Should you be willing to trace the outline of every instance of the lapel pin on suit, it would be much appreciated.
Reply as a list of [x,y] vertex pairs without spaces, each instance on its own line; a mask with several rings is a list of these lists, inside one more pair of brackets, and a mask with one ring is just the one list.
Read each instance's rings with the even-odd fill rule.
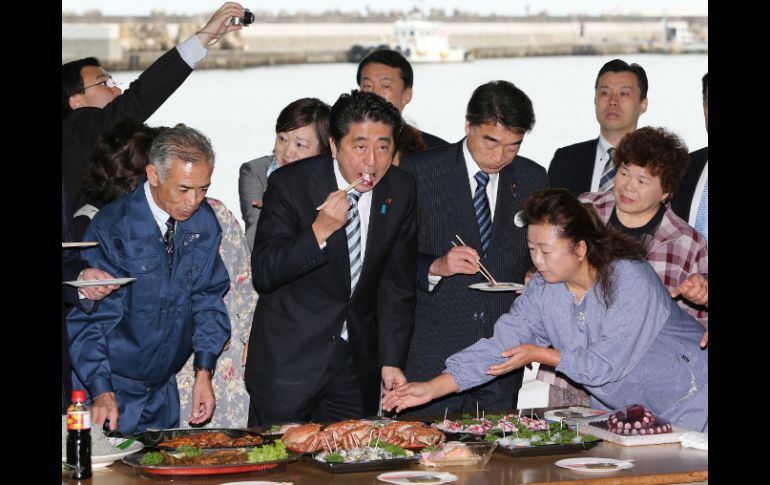
[[517,183],[513,182],[510,186],[511,194],[512,192],[513,197],[516,197],[517,195],[516,191],[517,185]]
[[387,213],[388,208],[391,204],[393,199],[389,197],[385,199],[385,200],[382,204],[380,210],[380,214],[383,215]]

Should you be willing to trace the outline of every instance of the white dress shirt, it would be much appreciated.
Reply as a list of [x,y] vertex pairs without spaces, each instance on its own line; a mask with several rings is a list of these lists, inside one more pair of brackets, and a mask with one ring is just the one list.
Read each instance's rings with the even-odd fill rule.
[[[360,235],[361,239],[360,248],[360,254],[362,269],[365,257],[366,247],[368,232],[369,217],[371,209],[372,197],[372,189],[361,194],[358,201],[358,208],[360,223]],[[335,177],[339,191],[350,185],[343,177],[340,170],[338,161],[335,159],[333,165]],[[348,340],[347,320],[345,321],[340,335],[343,340]],[[326,241],[321,246],[322,249],[326,246]],[[344,226],[341,230],[345,231]]]
[[694,228],[697,217],[697,214],[700,204],[705,184],[708,178],[708,159],[699,178],[699,179],[694,192],[691,206],[690,208],[688,224]]
[[[476,191],[478,184],[475,178],[476,173],[481,170],[472,157],[472,156],[467,145],[467,138],[463,144],[463,151],[467,173],[469,180],[471,192],[471,200]],[[497,191],[499,179],[499,173],[489,174],[489,180],[486,189],[491,215],[491,221],[494,221]]]
[[[365,257],[366,247],[368,232],[369,217],[371,209],[372,197],[372,189],[366,192],[363,192],[359,198],[358,204],[358,208],[360,220],[361,250],[360,254],[362,265]],[[342,190],[350,184],[343,177],[340,170],[338,161],[335,159],[333,164],[335,177],[339,190]]]
[[[476,173],[481,170],[473,158],[468,147],[467,138],[463,144],[463,152],[467,174],[470,186],[471,201],[478,187],[478,183],[475,178]],[[499,180],[499,173],[489,174],[489,180],[486,187],[486,191],[490,209],[490,218],[493,223],[496,204],[496,199]],[[428,274],[429,291],[432,291],[441,279],[441,276]]]
[[161,236],[165,234],[167,229],[166,221],[169,219],[170,215],[167,213],[156,204],[153,198],[149,181],[146,181],[144,185],[145,195],[154,218],[159,228]]
[[590,192],[595,192],[599,191],[601,177],[608,158],[608,149],[613,147],[601,134],[596,148],[595,162],[591,181]]

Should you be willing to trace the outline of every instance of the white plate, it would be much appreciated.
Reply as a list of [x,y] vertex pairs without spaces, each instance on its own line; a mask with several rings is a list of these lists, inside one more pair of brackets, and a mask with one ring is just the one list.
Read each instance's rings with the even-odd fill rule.
[[499,282],[494,286],[489,286],[489,282],[482,282],[470,285],[468,288],[484,291],[491,292],[495,292],[514,291],[524,289],[525,285],[517,283],[507,282]]
[[[580,458],[573,458],[563,459],[555,462],[555,465],[563,468],[575,471],[595,473],[612,473],[633,467],[633,463],[626,461],[611,458],[591,457],[584,457]],[[611,468],[590,468],[580,465],[595,464],[597,463],[613,463],[618,466]]]
[[127,278],[102,279],[96,280],[82,280],[64,281],[63,284],[67,284],[76,287],[80,288],[85,287],[90,287],[110,285],[122,285],[131,282],[137,279],[133,277]]
[[[399,471],[384,473],[377,476],[379,480],[390,483],[408,485],[421,484],[437,484],[455,481],[459,478],[451,473],[441,472],[417,471],[405,471]],[[428,476],[441,479],[438,481],[431,481],[419,482],[409,481],[406,477],[416,477],[419,476]]]
[[91,247],[95,246],[99,244],[98,242],[62,242],[62,248],[72,248],[87,247]]
[[574,406],[572,407],[555,409],[545,412],[544,419],[551,421],[559,422],[566,418],[582,418],[599,416],[610,413],[609,411],[596,409],[580,406]]
[[242,481],[238,482],[226,482],[218,485],[291,485],[291,482],[287,482],[265,481]]
[[[125,456],[126,456],[141,450],[144,446],[142,442],[136,441],[128,446],[126,450],[111,454],[98,456],[92,455],[91,459],[92,469],[98,469],[106,467]],[[107,440],[111,445],[116,446],[127,440],[123,438],[118,438],[108,437]],[[62,459],[66,461],[66,455]]]

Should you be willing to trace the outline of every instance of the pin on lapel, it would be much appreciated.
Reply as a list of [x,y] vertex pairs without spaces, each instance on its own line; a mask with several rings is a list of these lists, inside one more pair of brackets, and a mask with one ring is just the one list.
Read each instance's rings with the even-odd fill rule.
[[380,214],[384,215],[385,214],[387,213],[387,208],[391,205],[392,201],[391,197],[387,197],[381,206],[380,210]]
[[515,182],[510,185],[510,189],[514,197],[518,196],[517,195],[516,193],[517,183],[516,184]]

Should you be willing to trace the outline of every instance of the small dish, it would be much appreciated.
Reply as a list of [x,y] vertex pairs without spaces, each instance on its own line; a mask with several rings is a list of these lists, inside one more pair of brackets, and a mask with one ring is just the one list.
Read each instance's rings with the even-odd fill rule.
[[98,242],[62,242],[62,248],[74,248],[89,247],[93,247],[99,244]]
[[442,472],[418,471],[400,471],[385,473],[378,475],[377,479],[385,482],[403,485],[426,484],[438,484],[456,481],[458,477],[450,473]]
[[494,451],[497,447],[497,443],[481,442],[464,442],[452,441],[437,445],[430,451],[421,453],[420,458],[420,464],[424,466],[433,467],[460,466],[476,470],[484,468],[489,461]]
[[509,282],[498,282],[492,286],[487,282],[480,282],[468,286],[468,288],[473,289],[490,292],[496,292],[515,291],[524,289],[525,285],[524,284]]
[[[92,470],[104,468],[122,458],[141,450],[145,446],[142,442],[131,439],[130,440],[121,438],[107,437],[106,439],[111,446],[115,447],[115,452],[104,455],[96,455],[92,454],[91,461]],[[119,446],[126,441],[131,441],[131,443],[125,448]],[[63,453],[62,461],[66,461],[66,453]]]
[[582,457],[580,458],[569,458],[560,460],[554,463],[557,466],[574,471],[594,473],[611,473],[626,469],[632,468],[634,464],[628,461],[620,460],[611,458],[593,457]]
[[127,278],[99,279],[89,280],[82,280],[64,281],[63,283],[71,286],[81,288],[86,287],[90,287],[112,285],[124,285],[137,279],[133,277],[129,277]]

